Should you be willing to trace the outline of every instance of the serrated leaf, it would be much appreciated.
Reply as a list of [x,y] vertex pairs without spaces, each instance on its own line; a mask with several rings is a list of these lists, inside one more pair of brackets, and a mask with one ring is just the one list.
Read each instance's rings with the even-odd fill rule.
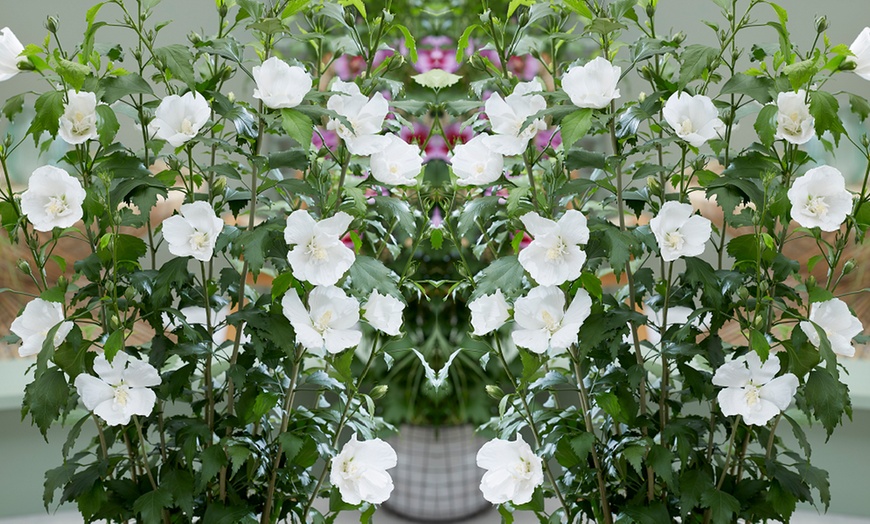
[[154,49],[154,55],[160,62],[163,66],[171,72],[172,76],[182,81],[191,89],[195,89],[194,60],[194,56],[187,47],[179,44],[173,44],[163,47]]
[[162,517],[163,509],[169,507],[172,503],[172,494],[165,490],[160,489],[143,494],[133,502],[133,510],[140,515],[142,524],[160,524],[163,522]]
[[718,50],[708,46],[697,44],[693,44],[686,47],[680,58],[681,64],[679,85],[684,86],[690,82],[701,77],[704,71],[710,69],[719,56]]
[[778,112],[776,105],[767,105],[761,109],[757,116],[754,128],[762,144],[769,147],[774,141],[777,128],[775,120]]
[[701,500],[701,505],[706,508],[710,508],[713,524],[731,524],[733,516],[740,510],[740,502],[733,496],[725,492],[718,489],[709,489],[703,493]]
[[310,118],[304,114],[294,109],[285,109],[281,109],[282,123],[282,127],[286,133],[302,147],[306,148],[311,144],[313,135],[314,125]]
[[100,144],[104,147],[111,145],[120,127],[120,125],[114,112],[108,105],[99,104],[96,108],[97,120],[97,130]]
[[480,28],[480,25],[474,24],[467,27],[463,32],[458,42],[456,54],[456,61],[460,63],[463,59],[466,51],[469,46],[469,41],[472,33],[476,30]]
[[592,126],[592,121],[594,114],[592,109],[580,109],[562,118],[560,125],[563,148],[567,150],[575,143],[586,135]]
[[416,63],[418,59],[417,47],[416,46],[416,41],[410,31],[405,25],[399,24],[394,24],[394,27],[399,30],[402,34],[404,38],[404,43],[406,48],[408,49],[410,61],[413,63]]
[[62,409],[69,399],[70,391],[65,375],[59,368],[53,367],[38,375],[36,379],[25,387],[23,414],[30,413],[33,421],[40,430],[44,437],[52,423],[59,417]]
[[35,108],[36,114],[27,132],[33,136],[35,142],[37,143],[41,137],[43,132],[48,132],[52,137],[56,136],[59,128],[59,120],[64,111],[64,93],[59,91],[47,91],[38,97],[35,103]]
[[505,256],[496,260],[476,275],[474,279],[477,285],[468,300],[473,301],[481,296],[491,294],[500,289],[508,299],[515,298],[521,293],[524,271],[516,256]]
[[829,93],[822,91],[816,91],[811,93],[810,98],[809,111],[815,120],[815,128],[817,136],[821,138],[826,131],[830,131],[837,145],[840,138],[846,131],[839,116],[839,103],[835,97]]

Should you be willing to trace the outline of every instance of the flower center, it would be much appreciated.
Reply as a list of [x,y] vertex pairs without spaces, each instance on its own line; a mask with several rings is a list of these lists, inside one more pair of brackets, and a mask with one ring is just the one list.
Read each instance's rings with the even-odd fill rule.
[[806,211],[811,215],[815,217],[821,218],[827,215],[829,208],[828,204],[823,197],[809,197],[808,202],[806,207]]
[[479,175],[483,175],[485,171],[485,167],[483,163],[478,163],[474,165],[473,170],[475,174]]
[[561,326],[561,320],[554,317],[548,310],[544,309],[541,313],[541,319],[544,324],[546,329],[551,333],[557,331]]
[[129,401],[129,387],[123,383],[115,388],[114,395],[114,399],[115,405],[122,408],[126,407]]
[[688,135],[694,132],[694,127],[693,123],[689,117],[684,118],[679,127],[678,135]]
[[760,400],[760,388],[754,385],[748,385],[746,389],[745,399],[749,407],[754,407]]
[[86,115],[79,111],[77,111],[74,116],[72,123],[72,132],[77,135],[81,135],[89,133],[91,126],[87,119]]
[[187,135],[196,135],[193,124],[189,118],[185,117],[181,123],[181,133]]
[[312,238],[307,244],[306,253],[310,258],[318,262],[324,261],[327,257],[327,251],[317,242],[316,238]]
[[389,167],[389,172],[394,175],[398,175],[399,171],[399,165],[395,163],[391,163]]
[[669,250],[678,251],[682,249],[685,243],[685,237],[677,230],[665,233],[664,244]]
[[532,470],[530,461],[523,459],[519,459],[521,460],[514,465],[514,469],[516,476],[523,478],[528,478],[530,475]]
[[189,240],[189,244],[192,249],[199,251],[205,249],[209,246],[210,240],[210,236],[208,233],[195,230],[191,236]]
[[329,325],[331,321],[333,314],[333,310],[328,310],[323,312],[319,318],[314,323],[314,327],[318,332],[322,333],[329,329]]
[[357,475],[359,471],[359,469],[353,461],[353,458],[346,460],[342,465],[341,470],[345,475],[347,477],[353,477]]
[[62,195],[50,197],[44,207],[46,214],[55,218],[63,215],[68,212],[70,207],[66,200],[66,195]]
[[565,242],[559,236],[556,242],[553,246],[548,249],[546,253],[546,257],[548,261],[555,261],[563,258],[567,253],[567,246]]

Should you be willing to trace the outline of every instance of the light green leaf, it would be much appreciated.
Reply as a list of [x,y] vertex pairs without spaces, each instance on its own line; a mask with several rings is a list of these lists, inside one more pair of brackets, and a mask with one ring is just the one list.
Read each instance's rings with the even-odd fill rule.
[[449,73],[441,69],[433,69],[428,72],[412,76],[412,78],[419,84],[424,87],[430,88],[437,91],[443,88],[452,86],[461,80],[461,76]]
[[593,109],[580,109],[563,118],[560,124],[563,148],[566,150],[587,134],[592,125]]
[[367,18],[367,14],[365,4],[362,0],[339,0],[340,4],[345,7],[350,6],[356,7],[362,15],[364,19]]
[[100,142],[103,147],[107,147],[111,145],[120,127],[120,125],[114,112],[108,105],[101,104],[96,106],[97,120],[97,130]]
[[294,109],[285,109],[281,109],[282,123],[282,127],[289,137],[293,139],[303,148],[307,147],[311,144],[313,135],[314,125],[310,118],[302,113]]
[[400,31],[404,37],[404,43],[409,52],[409,57],[412,63],[418,61],[418,55],[416,45],[416,41],[410,31],[405,25],[399,24],[395,24],[394,27]]
[[465,52],[469,45],[470,36],[475,30],[480,28],[480,26],[476,24],[467,27],[463,32],[458,42],[456,56],[456,61],[461,62],[464,57]]
[[509,4],[507,13],[506,18],[510,18],[519,7],[522,6],[530,7],[535,4],[535,0],[511,0],[510,4]]

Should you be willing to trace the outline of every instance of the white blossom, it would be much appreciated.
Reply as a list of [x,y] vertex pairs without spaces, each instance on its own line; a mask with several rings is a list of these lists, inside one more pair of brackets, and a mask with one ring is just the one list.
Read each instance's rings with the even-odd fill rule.
[[370,160],[371,175],[380,183],[392,185],[405,185],[414,184],[422,168],[423,158],[418,147],[407,143],[395,134],[390,133],[386,136],[388,143],[385,148],[372,154]]
[[[227,340],[228,326],[226,319],[230,311],[229,306],[226,306],[220,309],[212,309],[209,319],[207,318],[206,309],[201,306],[186,306],[179,310],[186,323],[191,326],[201,326],[207,329],[210,321],[212,339],[214,344],[219,345]],[[165,325],[174,330],[182,325],[178,320],[170,320],[168,313],[163,313],[163,320]],[[245,340],[245,335],[241,338]]]
[[359,319],[359,303],[355,298],[347,296],[343,290],[333,286],[317,286],[311,292],[308,299],[309,309],[306,309],[296,292],[292,290],[288,291],[282,300],[283,313],[292,325],[296,333],[296,341],[306,349],[320,354],[324,349],[329,353],[334,354],[359,344],[362,333],[356,325]]
[[390,295],[381,295],[375,288],[371,293],[364,307],[364,311],[363,318],[374,328],[391,336],[396,336],[400,334],[403,319],[404,303],[398,299]]
[[477,135],[468,142],[454,147],[451,162],[453,171],[457,178],[457,183],[462,186],[475,185],[485,185],[493,183],[501,177],[504,169],[504,156],[500,153],[494,151],[486,145],[487,135]]
[[829,232],[838,230],[852,209],[852,195],[845,187],[845,179],[839,170],[830,166],[824,165],[809,170],[802,176],[796,179],[787,194],[791,203],[791,217],[802,226],[808,228],[818,227],[823,231]]
[[334,285],[354,263],[355,257],[354,251],[344,244],[341,239],[353,219],[350,215],[342,211],[327,219],[315,221],[306,210],[296,210],[288,216],[284,233],[285,241],[292,247],[288,254],[288,258],[294,277],[315,285]]
[[204,201],[197,201],[192,203],[181,205],[180,214],[165,219],[163,223],[163,235],[168,244],[169,251],[174,255],[182,257],[190,256],[201,261],[208,261],[212,259],[217,239],[223,228],[223,222],[215,213],[211,205]]
[[265,106],[273,109],[292,108],[300,105],[304,97],[312,88],[312,80],[310,76],[301,66],[291,66],[278,58],[273,56],[258,66],[252,68],[251,73],[256,84],[253,97],[261,100]]
[[351,125],[350,129],[338,119],[330,119],[326,129],[335,131],[344,142],[349,152],[354,155],[367,156],[382,150],[389,144],[389,138],[378,134],[382,131],[383,124],[389,109],[389,104],[380,92],[376,92],[370,99],[361,93],[359,88],[355,83],[336,80],[333,84],[331,90],[336,93],[327,100],[327,108],[345,117]]
[[667,325],[663,327],[662,322],[663,312],[661,308],[657,311],[653,311],[650,307],[645,305],[644,312],[649,320],[648,328],[646,331],[646,340],[656,347],[661,340],[661,334],[666,332],[672,326],[690,324],[694,327],[700,329],[708,329],[710,314],[708,313],[695,317],[689,322],[689,319],[696,310],[683,306],[669,306],[667,313]]
[[494,293],[487,295],[483,295],[472,301],[468,305],[471,315],[471,324],[474,330],[473,334],[479,336],[485,335],[502,327],[510,317],[509,310],[510,306],[499,288]]
[[4,27],[0,32],[0,81],[5,81],[17,75],[19,71],[18,66],[19,63],[27,61],[27,58],[20,55],[24,50],[23,46],[12,31],[8,27]]
[[568,95],[574,105],[581,108],[601,109],[607,107],[611,101],[621,97],[618,85],[621,73],[621,68],[613,64],[603,57],[598,57],[581,66],[573,67],[562,77],[562,88]]
[[777,101],[777,114],[776,118],[777,126],[775,139],[783,139],[790,143],[798,145],[806,143],[815,136],[814,125],[815,121],[809,112],[809,108],[806,102],[806,92],[802,89],[796,92],[783,92],[778,94]]
[[150,128],[157,138],[164,140],[174,147],[179,147],[195,137],[206,123],[210,115],[210,108],[206,99],[199,93],[190,90],[182,96],[171,95],[164,98],[157,107],[154,120],[150,123]]
[[95,357],[94,370],[99,377],[96,377],[83,373],[76,376],[75,385],[84,405],[111,426],[128,424],[133,415],[149,416],[156,402],[156,395],[150,388],[160,385],[161,380],[157,370],[147,362],[130,356],[124,352],[118,352],[110,364],[102,354]]
[[492,94],[485,104],[485,112],[490,121],[494,135],[484,136],[484,142],[492,151],[509,156],[523,154],[530,140],[534,138],[540,130],[546,129],[546,124],[542,118],[536,119],[527,126],[524,126],[526,120],[531,116],[546,108],[546,100],[539,94],[533,94],[542,91],[541,84],[536,81],[520,82],[511,94],[504,99],[497,93]]
[[52,166],[42,166],[35,170],[28,181],[28,188],[21,196],[21,210],[37,231],[49,232],[55,227],[62,228],[67,228],[72,226],[83,217],[82,205],[86,197],[86,193],[80,182],[63,169]]
[[521,250],[518,259],[521,265],[537,283],[544,286],[561,284],[579,277],[586,259],[586,254],[578,245],[588,243],[589,233],[585,216],[577,210],[569,209],[557,222],[540,216],[537,212],[530,212],[523,215],[521,219],[527,231],[534,239],[527,247]]
[[676,92],[669,97],[661,111],[666,121],[674,131],[676,135],[694,147],[699,147],[708,141],[717,137],[724,124],[718,116],[718,111],[710,98],[703,95],[690,95],[684,92]]
[[388,499],[393,489],[393,482],[387,470],[396,467],[398,459],[397,454],[389,444],[378,438],[365,441],[358,441],[355,432],[338,455],[332,460],[330,472],[330,483],[338,488],[342,499],[345,503],[356,505],[366,502],[379,505]]
[[797,377],[790,373],[775,377],[780,370],[780,360],[773,355],[762,365],[759,355],[751,351],[744,356],[725,363],[717,369],[712,380],[713,384],[724,388],[718,395],[719,404],[723,414],[727,416],[740,415],[748,425],[763,425],[789,406],[796,392],[799,383]]
[[866,80],[870,80],[870,27],[865,27],[851,45],[850,50],[855,56],[847,59],[855,63],[854,73]]
[[799,325],[810,341],[815,347],[821,347],[821,339],[817,330],[816,325],[824,332],[834,353],[844,356],[851,357],[855,355],[855,349],[852,345],[852,339],[863,331],[863,326],[861,322],[849,309],[846,303],[839,299],[835,298],[814,304],[809,317],[809,321],[802,321]]
[[663,260],[670,262],[682,257],[688,257],[700,255],[704,252],[707,241],[710,239],[712,231],[711,222],[706,218],[695,214],[691,205],[673,201],[669,201],[662,206],[657,216],[650,220],[650,227],[656,238]]
[[11,323],[10,330],[20,338],[22,342],[18,352],[21,358],[38,354],[42,349],[49,332],[60,323],[53,337],[53,346],[57,348],[62,343],[73,327],[73,322],[65,320],[63,307],[60,303],[46,301],[40,298],[36,298],[28,302],[21,314]]
[[533,452],[530,446],[518,435],[514,441],[494,439],[484,444],[478,452],[476,459],[478,467],[487,470],[480,483],[480,489],[485,499],[494,504],[510,503],[517,505],[525,504],[531,501],[535,489],[543,483],[543,460]]
[[580,328],[591,312],[591,298],[585,290],[579,289],[566,311],[564,293],[557,286],[539,286],[531,289],[527,295],[516,300],[514,307],[514,317],[516,327],[512,334],[512,339],[516,345],[538,354],[550,351],[552,356],[561,352],[576,342]]
[[73,145],[85,143],[89,140],[96,140],[99,136],[97,130],[97,115],[96,111],[97,101],[95,93],[89,92],[77,92],[70,89],[67,94],[68,101],[64,107],[64,111],[59,120],[58,134],[67,143]]

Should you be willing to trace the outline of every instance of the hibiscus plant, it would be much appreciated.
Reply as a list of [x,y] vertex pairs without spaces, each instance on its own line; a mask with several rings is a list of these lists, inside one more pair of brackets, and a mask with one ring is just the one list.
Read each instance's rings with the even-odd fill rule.
[[[107,0],[87,10],[84,38],[73,46],[60,43],[57,19],[48,17],[44,42],[23,46],[8,27],[0,31],[0,82],[27,71],[46,80],[45,92],[10,96],[1,111],[9,122],[25,119],[24,105],[36,110],[23,136],[8,135],[0,148],[2,227],[30,255],[17,265],[36,290],[9,329],[22,357],[35,357],[22,408],[45,437],[55,424],[66,430],[62,464],[46,473],[45,505],[75,503],[86,521],[332,523],[341,511],[357,511],[365,523],[394,490],[389,471],[401,459],[383,438],[397,429],[390,422],[476,422],[490,439],[477,454],[482,494],[509,524],[517,511],[532,511],[541,522],[731,523],[789,520],[799,503],[830,505],[828,474],[812,464],[806,424],[820,424],[828,436],[852,414],[840,358],[852,356],[863,327],[848,305],[855,262],[848,254],[870,228],[870,138],[860,129],[849,133],[839,113],[865,123],[870,105],[862,96],[830,88],[849,74],[870,80],[870,27],[849,46],[829,40],[827,18],[818,18],[809,50],[793,43],[786,10],[768,0],[709,0],[722,16],[710,22],[716,45],[687,44],[682,33],[662,33],[657,0],[508,0],[502,1],[218,0],[215,32],[168,43],[156,0]],[[29,139],[42,153],[25,189],[14,186],[9,167]],[[859,177],[839,171],[836,155],[856,150],[868,167]],[[128,33],[130,46],[101,40],[107,26]],[[71,262],[58,255],[68,245],[87,246],[83,258]],[[749,29],[768,31],[773,45],[751,43]]]

